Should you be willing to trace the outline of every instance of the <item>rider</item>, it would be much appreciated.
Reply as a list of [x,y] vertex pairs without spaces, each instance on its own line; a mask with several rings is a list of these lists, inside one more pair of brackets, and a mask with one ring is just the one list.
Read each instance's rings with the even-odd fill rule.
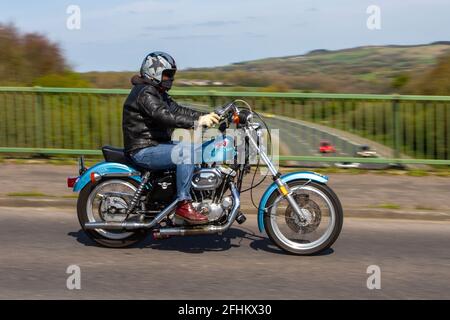
[[135,164],[150,170],[158,170],[176,168],[177,192],[177,202],[176,215],[192,224],[201,224],[209,222],[207,217],[193,208],[190,193],[191,181],[195,165],[192,161],[174,161],[172,155],[176,152],[179,157],[193,159],[186,154],[192,151],[191,146],[187,148],[177,148],[182,144],[174,143],[171,139],[172,132],[176,128],[192,129],[195,125],[210,127],[219,122],[219,116],[214,113],[205,114],[178,104],[167,93],[171,88],[177,68],[175,61],[169,54],[162,52],[152,52],[145,57],[140,70],[140,75],[133,76],[131,80],[133,87],[124,105],[122,126],[123,130],[125,152]]

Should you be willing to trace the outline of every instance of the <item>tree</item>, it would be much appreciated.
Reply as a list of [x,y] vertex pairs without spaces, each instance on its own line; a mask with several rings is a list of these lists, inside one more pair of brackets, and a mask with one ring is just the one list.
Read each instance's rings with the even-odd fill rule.
[[80,81],[79,77],[75,76],[69,67],[58,44],[51,41],[44,35],[37,33],[29,33],[21,34],[13,24],[0,24],[0,85],[23,86],[38,84],[52,83],[52,85],[60,86],[56,80],[59,80],[65,86],[89,86],[88,81]]
[[431,95],[450,95],[450,54],[441,57],[438,61],[438,63],[427,72],[413,80],[410,86],[406,86],[404,92],[409,93]]

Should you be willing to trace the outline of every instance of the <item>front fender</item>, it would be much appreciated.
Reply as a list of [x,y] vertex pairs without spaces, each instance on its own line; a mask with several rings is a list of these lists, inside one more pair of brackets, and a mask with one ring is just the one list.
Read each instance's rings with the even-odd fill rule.
[[[101,175],[105,174],[118,173],[127,173],[136,172],[136,170],[131,167],[124,164],[113,162],[101,162],[91,167],[79,177],[73,188],[73,192],[77,192],[83,189],[90,181],[90,175],[93,171]],[[141,182],[140,176],[137,175],[129,177],[139,182]]]
[[[294,173],[289,173],[281,176],[280,179],[286,183],[295,180],[303,179],[325,184],[327,183],[329,177],[313,172],[292,172]],[[264,210],[266,206],[268,200],[273,193],[273,192],[277,192],[278,188],[274,181],[267,189],[264,193],[259,204],[258,211],[258,227],[261,233],[264,231]]]

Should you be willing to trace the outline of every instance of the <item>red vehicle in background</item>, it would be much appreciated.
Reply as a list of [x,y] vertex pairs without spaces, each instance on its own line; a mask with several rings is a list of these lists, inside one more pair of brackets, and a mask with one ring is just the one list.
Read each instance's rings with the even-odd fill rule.
[[336,151],[335,147],[328,141],[326,140],[322,140],[320,143],[319,152],[322,153],[335,153]]

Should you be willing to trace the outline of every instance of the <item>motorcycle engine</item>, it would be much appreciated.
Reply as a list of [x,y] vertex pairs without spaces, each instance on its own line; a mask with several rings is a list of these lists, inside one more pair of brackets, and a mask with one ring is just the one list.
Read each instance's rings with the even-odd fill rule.
[[208,190],[212,191],[219,187],[222,182],[222,175],[218,168],[203,168],[195,172],[192,179],[192,188],[195,190]]
[[193,203],[193,205],[196,209],[198,211],[208,216],[208,219],[210,222],[219,220],[226,212],[226,210],[230,208],[232,204],[232,202],[231,198],[227,197],[221,202],[223,203],[214,203],[210,200],[208,200],[198,203]]
[[[224,217],[228,210],[232,207],[233,201],[231,197],[228,196],[223,198],[223,199],[220,203],[214,202],[210,198],[203,201],[199,202],[194,201],[192,204],[196,210],[202,213],[208,217],[209,222],[214,222],[219,220]],[[184,220],[180,219],[173,215],[172,220],[175,225],[185,225],[186,223]]]
[[[233,174],[234,170],[220,166],[215,168],[202,168],[194,172],[191,184],[192,185],[193,205],[196,210],[207,216],[209,221],[212,222],[217,221],[224,217],[228,210],[232,207],[233,201],[231,197],[226,197],[218,200],[216,196],[222,187],[223,187],[224,177],[229,174]],[[173,222],[177,225],[183,224],[183,221],[174,217]]]

